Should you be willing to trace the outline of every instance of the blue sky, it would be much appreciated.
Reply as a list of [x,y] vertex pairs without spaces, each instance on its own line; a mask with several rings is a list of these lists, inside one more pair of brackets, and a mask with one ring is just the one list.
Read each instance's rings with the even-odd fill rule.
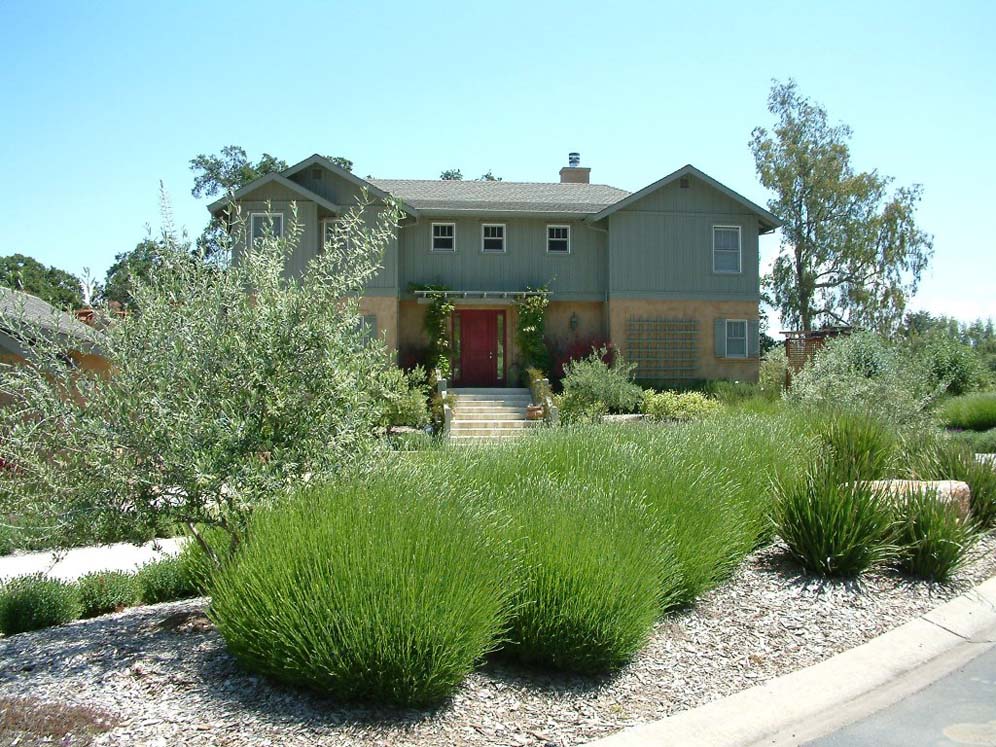
[[[683,3],[643,2],[363,3],[228,3],[46,2],[42,0],[0,0],[0,157],[5,177],[0,184],[0,254],[21,252],[77,273],[87,266],[100,278],[116,253],[129,249],[159,220],[159,180],[169,191],[177,223],[198,234],[206,221],[205,201],[191,198],[190,157],[239,143],[255,158],[264,150],[293,163],[315,152],[348,156],[361,176],[435,178],[443,168],[458,167],[470,178],[489,170],[511,181],[554,181],[570,150],[579,150],[595,181],[635,191],[689,161],[762,205],[767,197],[757,180],[747,142],[754,125],[771,123],[765,102],[771,79],[794,77],[805,92],[854,129],[854,165],[926,187],[920,224],[935,237],[935,259],[912,306],[967,319],[996,314],[993,272],[996,242],[988,224],[996,169],[996,45],[992,44],[996,5],[988,2]],[[778,238],[762,239],[762,261],[776,253]]]

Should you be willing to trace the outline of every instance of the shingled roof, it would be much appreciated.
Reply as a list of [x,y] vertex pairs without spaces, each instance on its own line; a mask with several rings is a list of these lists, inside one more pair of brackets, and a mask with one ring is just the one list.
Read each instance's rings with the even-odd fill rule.
[[370,179],[370,183],[418,210],[444,209],[448,211],[478,210],[514,212],[539,212],[588,214],[595,213],[628,196],[630,192],[606,185],[563,183],[532,183],[497,181]]
[[45,301],[28,293],[0,286],[0,329],[9,323],[17,327],[22,321],[30,325],[35,325],[50,332],[56,332],[68,338],[93,344],[99,343],[103,337],[100,333],[77,319],[73,315],[59,310]]

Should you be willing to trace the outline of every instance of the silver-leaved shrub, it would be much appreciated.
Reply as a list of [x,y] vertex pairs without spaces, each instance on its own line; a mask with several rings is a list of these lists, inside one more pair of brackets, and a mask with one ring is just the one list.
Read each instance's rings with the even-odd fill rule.
[[394,204],[375,204],[365,198],[344,217],[344,228],[298,277],[287,271],[289,257],[298,250],[303,231],[294,213],[283,236],[266,235],[247,246],[244,222],[235,214],[225,256],[237,261],[211,262],[190,255],[178,238],[165,209],[161,254],[149,280],[136,279],[134,311],[109,319],[96,345],[112,366],[105,375],[84,372],[66,363],[64,336],[13,312],[0,324],[32,352],[28,365],[2,367],[0,391],[10,403],[0,409],[0,515],[43,517],[53,532],[97,539],[147,536],[150,528],[168,523],[222,527],[236,540],[251,511],[307,481],[330,480],[359,465],[377,446],[376,430],[382,415],[379,376],[390,365],[382,341],[370,340],[357,311],[356,296],[376,272],[399,215]]

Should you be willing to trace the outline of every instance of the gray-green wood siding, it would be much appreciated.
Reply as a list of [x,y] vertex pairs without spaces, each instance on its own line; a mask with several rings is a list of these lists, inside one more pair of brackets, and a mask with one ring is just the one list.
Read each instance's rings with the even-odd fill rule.
[[[403,293],[409,285],[442,285],[455,290],[514,291],[546,285],[561,299],[605,299],[606,233],[577,221],[514,218],[496,219],[462,217],[422,217],[418,223],[403,227],[400,234],[401,286]],[[456,249],[454,253],[431,253],[431,225],[435,223],[456,223]],[[481,225],[502,222],[505,226],[505,253],[482,253],[481,248]],[[547,225],[571,225],[571,246],[569,254],[547,253],[546,243]]]
[[[382,268],[367,288],[372,295],[404,295],[409,285],[436,284],[459,290],[510,291],[547,285],[558,299],[601,300],[609,296],[623,298],[697,298],[757,300],[759,294],[758,221],[745,207],[691,176],[686,190],[677,181],[616,213],[595,226],[579,221],[525,218],[423,217],[417,222],[407,221],[385,251]],[[288,272],[300,273],[321,247],[320,220],[331,215],[323,208],[279,184],[262,186],[241,203],[244,217],[267,208],[284,213],[286,226],[291,222],[291,204],[296,203],[303,231],[300,245],[289,263]],[[741,274],[713,273],[712,229],[716,224],[741,226]],[[313,180],[310,167],[292,177],[297,182],[347,210],[356,204],[361,192],[355,185],[326,170],[320,180]],[[430,251],[432,222],[456,223],[456,253],[434,253]],[[506,227],[506,253],[500,254],[481,253],[481,223],[504,223]],[[546,252],[547,225],[571,225],[571,252],[567,256]]]
[[[243,199],[240,203],[243,215],[248,222],[250,212],[262,212],[267,210],[267,200],[271,206],[270,211],[285,213],[285,227],[289,228],[292,214],[291,205],[296,203],[298,215],[303,231],[300,243],[288,263],[288,272],[295,275],[301,274],[309,262],[322,248],[321,220],[336,217],[316,203],[302,198],[298,193],[279,184],[269,183],[252,192],[249,200]],[[310,168],[294,176],[293,180],[312,190],[346,210],[359,204],[360,191],[353,184],[326,171],[320,183],[306,181],[302,176],[310,177]],[[396,295],[398,287],[398,248],[396,239],[392,239],[386,247],[381,269],[371,280],[368,287],[372,293]],[[366,217],[368,224],[373,225],[377,219],[376,212],[371,210]]]
[[[758,240],[758,219],[740,204],[693,177],[689,177],[689,187],[683,189],[675,182],[609,216],[609,294],[618,297],[682,297],[757,300],[759,293]],[[741,226],[741,272],[736,274],[713,273],[712,230],[715,225]]]

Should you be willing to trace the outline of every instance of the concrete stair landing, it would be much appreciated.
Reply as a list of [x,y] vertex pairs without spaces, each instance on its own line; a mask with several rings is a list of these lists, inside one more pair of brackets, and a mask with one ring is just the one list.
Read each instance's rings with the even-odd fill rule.
[[524,388],[456,388],[449,391],[454,397],[450,430],[450,440],[457,443],[508,439],[523,435],[539,421],[527,421],[526,408],[531,402],[530,391]]

